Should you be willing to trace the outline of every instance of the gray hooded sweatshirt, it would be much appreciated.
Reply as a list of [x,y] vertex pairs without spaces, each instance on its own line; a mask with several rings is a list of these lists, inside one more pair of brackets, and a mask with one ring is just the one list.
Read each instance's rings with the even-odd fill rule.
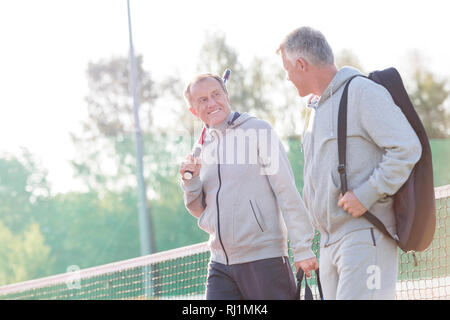
[[[349,84],[348,99],[347,142],[346,162],[348,189],[353,190],[356,196],[366,209],[379,218],[393,235],[397,232],[393,209],[393,195],[407,179],[413,167],[421,155],[421,145],[417,136],[402,112],[395,104],[386,88],[366,78],[357,77]],[[346,81],[354,75],[361,73],[352,67],[344,67],[338,71],[320,98],[317,108],[313,112],[303,140],[305,155],[303,199],[308,210],[314,227],[321,232],[321,246],[327,246],[341,239],[347,233],[361,229],[373,227],[371,223],[362,217],[354,218],[342,208],[337,206],[341,183],[337,169],[338,163],[337,128],[339,104]]]
[[208,129],[201,154],[202,165],[199,176],[189,180],[182,180],[181,185],[184,191],[185,204],[187,208],[196,207],[201,203],[204,209],[198,220],[199,227],[210,234],[209,244],[213,261],[229,265],[288,255],[287,240],[288,235],[295,262],[314,257],[312,250],[313,229],[303,202],[297,189],[291,167],[281,142],[269,124],[245,113],[241,114],[231,125],[232,111],[226,121],[217,127]]

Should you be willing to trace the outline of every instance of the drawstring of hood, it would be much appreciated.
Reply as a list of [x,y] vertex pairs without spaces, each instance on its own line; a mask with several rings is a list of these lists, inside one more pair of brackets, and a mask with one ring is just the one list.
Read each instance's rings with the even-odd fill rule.
[[312,98],[311,102],[306,105],[306,113],[304,121],[303,132],[302,132],[300,144],[301,152],[303,152],[303,143],[306,132],[309,126],[310,116],[311,118],[312,109],[317,110],[320,98],[315,97],[313,98]]

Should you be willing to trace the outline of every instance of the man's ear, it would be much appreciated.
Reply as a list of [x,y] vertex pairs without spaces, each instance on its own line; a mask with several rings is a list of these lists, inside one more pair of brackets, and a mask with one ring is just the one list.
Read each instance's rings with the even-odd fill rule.
[[307,61],[306,60],[302,58],[298,58],[296,61],[296,66],[298,69],[302,71],[306,71],[308,67],[309,66]]
[[198,114],[197,113],[193,107],[190,107],[189,109],[192,114],[196,117],[198,118]]

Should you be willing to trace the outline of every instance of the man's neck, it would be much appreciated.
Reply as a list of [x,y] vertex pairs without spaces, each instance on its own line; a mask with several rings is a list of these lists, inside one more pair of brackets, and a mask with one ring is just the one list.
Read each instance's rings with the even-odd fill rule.
[[333,64],[334,65],[324,66],[317,70],[316,83],[316,87],[313,93],[318,96],[321,96],[322,94],[326,89],[337,73],[338,71],[335,65]]
[[234,114],[234,113],[231,109],[230,112],[225,120],[218,124],[208,126],[208,128],[212,128],[218,130],[222,130],[226,129],[227,126],[229,121],[231,121]]

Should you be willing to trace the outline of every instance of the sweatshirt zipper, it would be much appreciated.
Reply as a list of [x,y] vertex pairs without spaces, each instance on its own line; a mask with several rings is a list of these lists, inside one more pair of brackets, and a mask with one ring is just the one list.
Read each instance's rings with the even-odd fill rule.
[[222,182],[221,181],[220,162],[220,156],[219,149],[220,143],[219,138],[217,135],[218,143],[217,151],[218,153],[218,173],[219,183],[219,187],[216,194],[216,206],[217,210],[218,230],[218,236],[220,244],[225,255],[226,261],[226,265],[228,265],[229,264],[228,257],[223,244],[220,231],[220,219],[219,200],[219,194],[221,187]]

